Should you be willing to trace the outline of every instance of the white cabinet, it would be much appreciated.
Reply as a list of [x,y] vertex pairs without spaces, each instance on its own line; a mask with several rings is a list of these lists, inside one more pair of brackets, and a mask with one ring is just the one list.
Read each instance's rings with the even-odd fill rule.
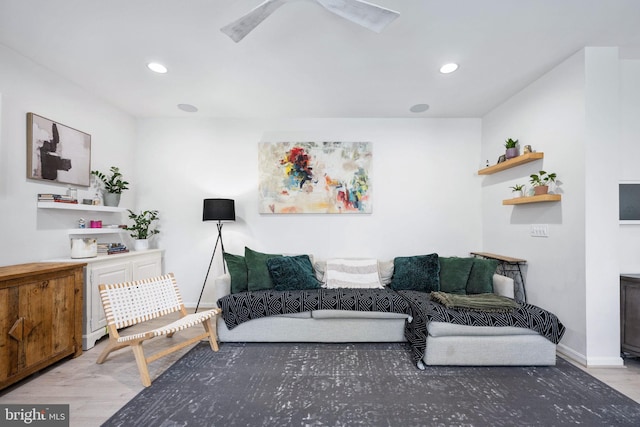
[[95,261],[84,259],[88,263],[85,269],[85,295],[82,342],[84,351],[94,347],[96,341],[107,334],[105,316],[100,299],[98,284],[109,284],[142,279],[162,275],[162,250],[149,250],[99,257]]
[[66,262],[82,262],[88,264],[84,268],[84,290],[83,313],[82,346],[83,350],[87,350],[95,346],[96,341],[107,334],[105,314],[100,299],[98,284],[109,284],[142,279],[162,275],[162,259],[163,251],[158,249],[152,249],[144,251],[134,251],[123,254],[99,256],[95,258],[77,259],[65,259]]
[[95,341],[106,333],[105,329],[107,324],[106,317],[100,299],[98,289],[98,284],[109,284],[125,282],[131,280],[132,276],[131,260],[111,259],[100,262],[90,263],[85,269],[85,300],[83,320],[83,332],[82,345],[85,350],[95,346]]

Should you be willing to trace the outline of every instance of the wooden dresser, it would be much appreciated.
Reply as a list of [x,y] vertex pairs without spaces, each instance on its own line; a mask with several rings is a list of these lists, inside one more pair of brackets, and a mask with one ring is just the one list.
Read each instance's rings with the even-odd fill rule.
[[621,304],[620,308],[621,324],[621,351],[636,356],[640,356],[640,274],[625,274],[620,276],[620,292]]
[[0,389],[5,387],[63,358],[70,356],[76,357],[82,354],[82,318],[83,268],[85,264],[79,263],[32,263],[10,266],[0,267]]

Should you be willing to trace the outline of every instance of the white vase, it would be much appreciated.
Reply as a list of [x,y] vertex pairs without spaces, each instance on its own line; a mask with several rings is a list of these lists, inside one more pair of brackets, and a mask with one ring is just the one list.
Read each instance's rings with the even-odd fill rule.
[[144,251],[149,249],[149,240],[147,239],[136,239],[134,242],[134,250],[137,251]]
[[513,191],[512,193],[512,197],[514,198],[518,198],[523,197],[523,191],[521,190],[517,191]]

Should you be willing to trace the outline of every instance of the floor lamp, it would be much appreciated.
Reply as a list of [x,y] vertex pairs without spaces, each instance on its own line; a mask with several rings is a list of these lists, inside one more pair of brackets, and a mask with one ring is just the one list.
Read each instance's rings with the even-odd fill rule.
[[[222,236],[222,221],[235,221],[235,211],[234,200],[230,199],[204,199],[203,210],[203,221],[217,221],[218,236],[214,248],[209,265],[195,311],[197,312],[203,294],[214,257],[219,243],[220,243],[223,255],[225,251]],[[226,274],[226,268],[223,258],[223,270]]]

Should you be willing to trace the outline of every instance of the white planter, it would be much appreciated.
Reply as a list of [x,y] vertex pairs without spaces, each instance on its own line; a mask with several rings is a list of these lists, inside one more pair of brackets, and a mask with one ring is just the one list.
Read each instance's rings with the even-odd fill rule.
[[149,249],[149,240],[147,239],[136,239],[134,242],[134,250],[137,251],[144,251]]
[[103,192],[103,201],[105,206],[117,207],[119,205],[121,194],[112,193],[108,193],[109,192]]
[[523,191],[521,190],[519,191],[513,191],[512,194],[512,198],[518,198],[523,197]]

